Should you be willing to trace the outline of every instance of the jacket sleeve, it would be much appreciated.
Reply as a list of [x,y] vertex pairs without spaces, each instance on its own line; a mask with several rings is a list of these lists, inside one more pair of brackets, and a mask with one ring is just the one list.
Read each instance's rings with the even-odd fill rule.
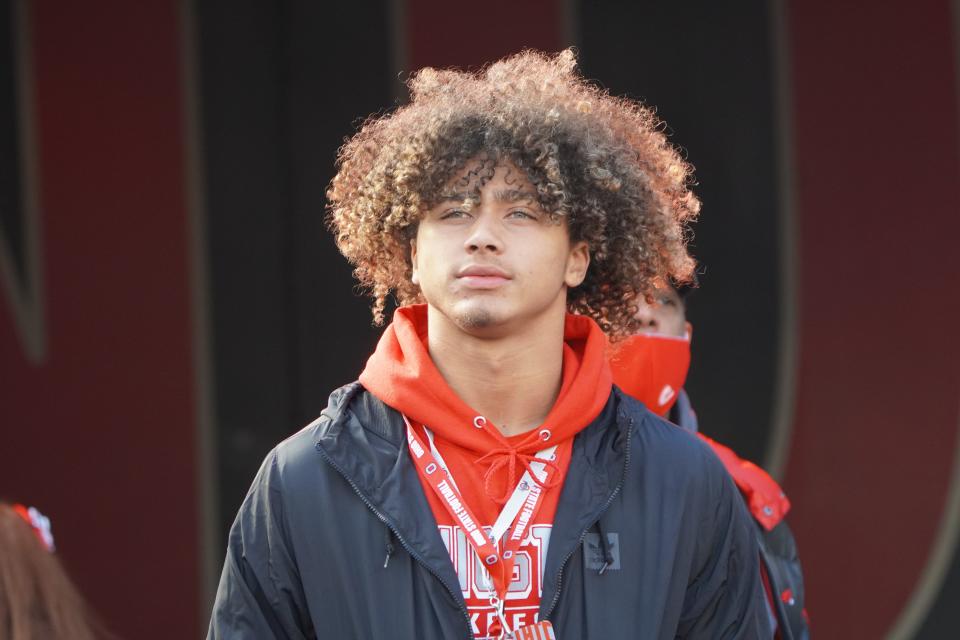
[[239,511],[230,531],[226,557],[214,604],[207,636],[208,640],[284,639],[297,640],[315,637],[307,610],[299,573],[286,530],[281,481],[275,450],[264,461]]
[[772,638],[772,631],[766,618],[764,596],[759,566],[759,551],[751,519],[736,488],[718,460],[710,454],[711,460],[705,464],[708,471],[705,495],[709,497],[701,523],[698,548],[683,606],[677,637],[693,640],[751,640]]

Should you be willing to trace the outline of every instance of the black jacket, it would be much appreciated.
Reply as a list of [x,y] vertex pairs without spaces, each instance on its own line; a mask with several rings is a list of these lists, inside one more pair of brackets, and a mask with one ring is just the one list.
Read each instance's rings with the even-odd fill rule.
[[[355,383],[336,391],[319,419],[279,445],[267,456],[231,528],[228,550],[207,638],[343,638],[452,639],[473,637],[455,573],[408,452],[401,416]],[[552,620],[558,639],[677,638],[768,638],[753,525],[730,478],[706,444],[649,413],[642,405],[614,389],[602,414],[577,436],[556,514],[546,563],[540,617]]]

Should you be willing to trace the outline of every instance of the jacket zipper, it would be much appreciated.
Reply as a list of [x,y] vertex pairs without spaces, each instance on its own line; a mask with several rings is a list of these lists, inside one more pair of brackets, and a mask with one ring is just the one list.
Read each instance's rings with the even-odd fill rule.
[[327,463],[337,471],[348,483],[367,508],[377,516],[393,533],[401,545],[407,552],[411,556],[444,586],[457,604],[467,624],[467,638],[471,640],[474,638],[469,613],[465,606],[459,602],[463,599],[458,597],[459,593],[453,591],[449,584],[422,559],[403,538],[397,529],[385,516],[381,514],[367,498],[353,481],[337,464],[333,462],[323,449],[317,443],[315,447]]
[[[616,496],[623,487],[629,466],[630,460],[632,429],[633,431],[633,418],[629,418],[629,422],[626,443],[624,468],[618,483],[608,498],[606,502],[598,513],[598,519],[609,507]],[[558,576],[556,592],[552,601],[543,618],[544,619],[549,619],[559,600],[562,589],[563,573],[565,566],[570,559],[582,545],[592,523],[588,527],[581,532],[578,543],[562,562]]]

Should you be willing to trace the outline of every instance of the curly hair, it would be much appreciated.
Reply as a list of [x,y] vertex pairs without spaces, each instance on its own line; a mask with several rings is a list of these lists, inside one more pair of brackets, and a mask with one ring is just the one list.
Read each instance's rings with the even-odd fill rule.
[[440,198],[446,184],[477,156],[511,162],[525,173],[536,190],[539,205],[558,219],[565,218],[572,241],[586,241],[592,256],[585,282],[568,292],[568,310],[591,317],[615,340],[635,332],[636,300],[649,297],[659,281],[689,282],[695,265],[687,250],[688,223],[696,217],[700,204],[689,188],[692,169],[669,142],[652,110],[628,99],[616,97],[584,80],[577,72],[575,56],[570,49],[553,56],[529,50],[497,62],[476,73],[423,68],[408,81],[412,100],[392,113],[372,118],[338,151],[337,172],[328,189],[329,224],[341,252],[353,264],[355,278],[372,294],[374,322],[382,323],[386,298],[392,294],[400,305],[422,301],[419,288],[411,282],[410,242],[422,214]]

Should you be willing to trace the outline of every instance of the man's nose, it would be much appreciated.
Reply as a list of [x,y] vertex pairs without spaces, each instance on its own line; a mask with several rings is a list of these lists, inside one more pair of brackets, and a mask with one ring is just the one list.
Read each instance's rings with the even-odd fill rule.
[[503,244],[496,225],[496,216],[481,209],[478,209],[476,218],[465,241],[464,246],[469,253],[481,251],[486,251],[496,253],[500,252],[503,248]]
[[638,305],[638,310],[635,317],[638,321],[642,330],[658,330],[658,322],[652,306],[644,301],[641,301]]

